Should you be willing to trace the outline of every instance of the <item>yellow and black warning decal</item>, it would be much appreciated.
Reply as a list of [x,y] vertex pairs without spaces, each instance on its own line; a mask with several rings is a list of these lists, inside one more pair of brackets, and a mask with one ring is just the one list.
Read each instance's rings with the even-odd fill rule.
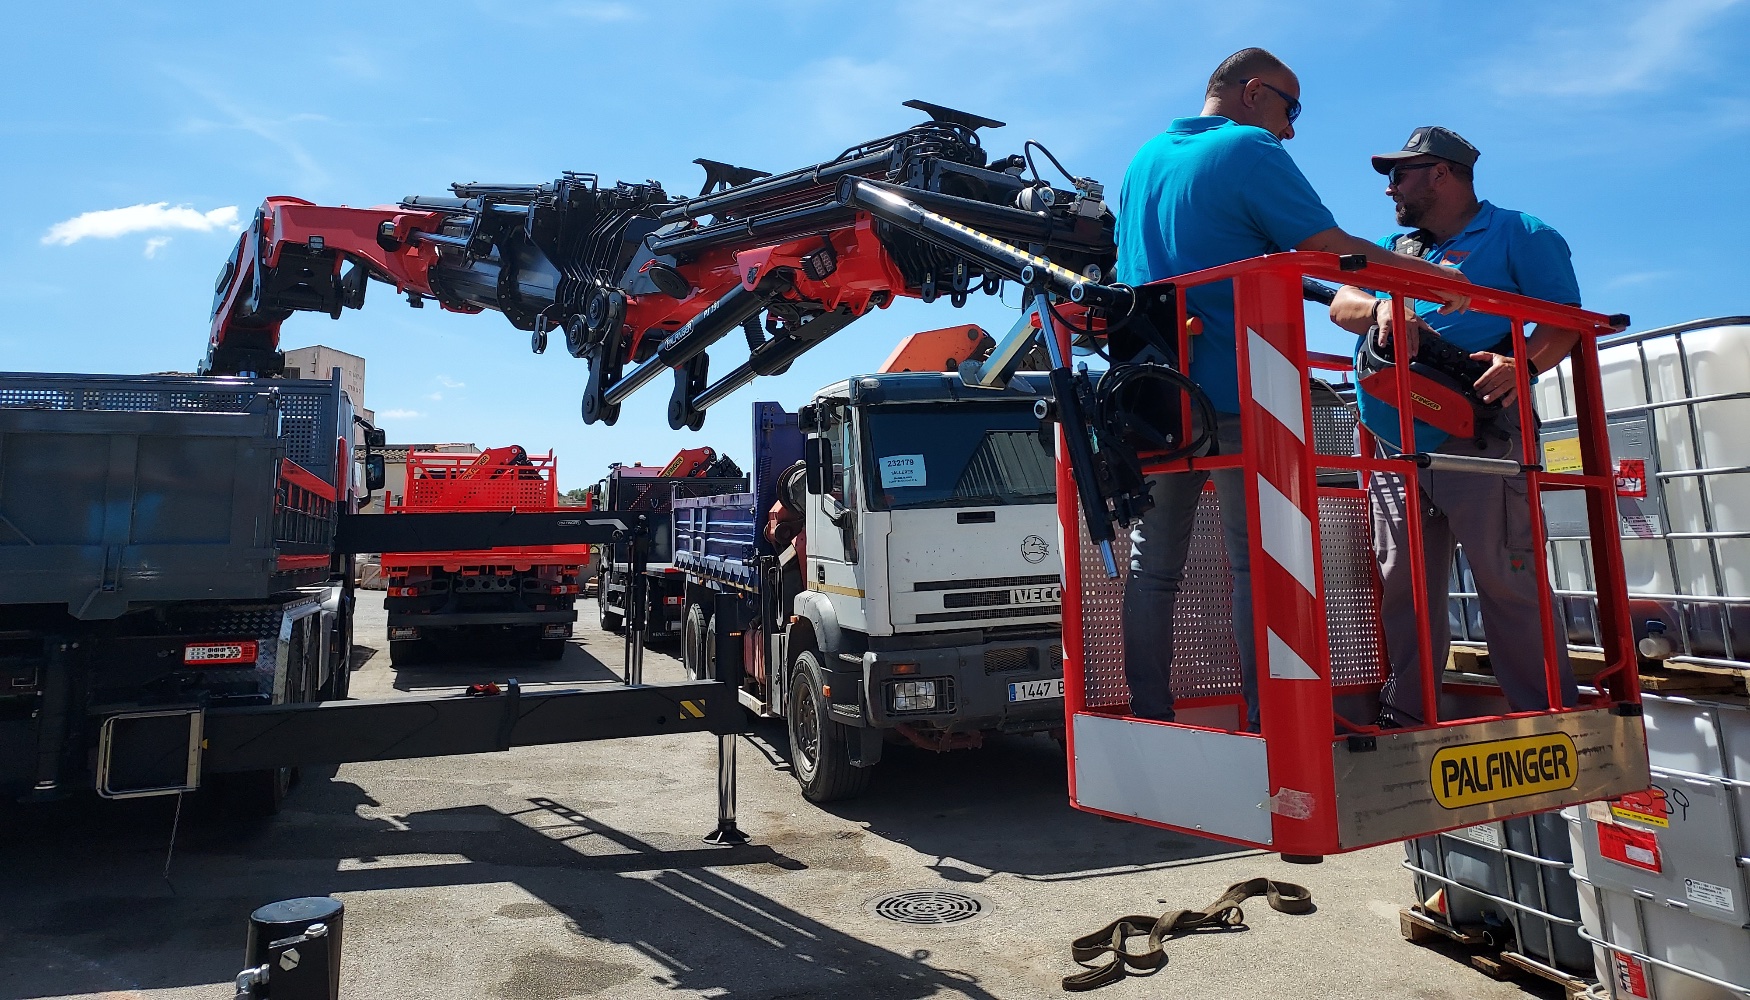
[[1435,753],[1430,768],[1430,781],[1436,802],[1448,810],[1573,788],[1577,780],[1577,756],[1573,739],[1563,732],[1543,734],[1474,743],[1445,748]]
[[681,700],[680,705],[680,715],[686,719],[702,719],[705,714],[705,702],[698,700]]

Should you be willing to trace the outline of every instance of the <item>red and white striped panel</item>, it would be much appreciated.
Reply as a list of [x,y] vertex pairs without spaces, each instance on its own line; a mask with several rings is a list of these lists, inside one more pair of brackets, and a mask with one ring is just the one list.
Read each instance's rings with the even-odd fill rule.
[[[1306,471],[1309,433],[1306,376],[1289,355],[1299,353],[1289,345],[1278,345],[1249,325],[1245,331],[1253,406],[1246,447],[1255,454],[1257,470],[1255,483],[1260,546],[1267,559],[1253,567],[1257,614],[1266,625],[1262,658],[1269,677],[1284,680],[1319,680],[1326,656],[1315,526],[1318,515],[1312,477]],[[1260,324],[1269,331],[1275,324]]]

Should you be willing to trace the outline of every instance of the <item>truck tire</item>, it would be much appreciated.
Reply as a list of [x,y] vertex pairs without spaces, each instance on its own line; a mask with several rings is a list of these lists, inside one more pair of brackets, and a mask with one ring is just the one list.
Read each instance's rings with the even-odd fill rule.
[[827,700],[823,693],[819,663],[814,650],[802,649],[796,656],[792,672],[786,715],[791,748],[792,768],[805,799],[816,804],[854,798],[866,790],[872,776],[872,768],[859,768],[852,765],[844,726],[829,717]]
[[279,812],[295,778],[294,768],[284,767],[272,769],[213,775],[212,785],[224,814],[235,819],[256,819],[274,816]]
[[351,615],[343,603],[343,610],[337,617],[330,638],[330,673],[320,694],[320,700],[345,700],[349,697],[351,667],[352,625]]
[[707,624],[703,606],[696,602],[688,605],[682,631],[682,653],[683,665],[688,677],[694,680],[713,680],[707,653],[706,636]]
[[420,639],[410,639],[406,640],[389,640],[389,654],[391,666],[397,668],[415,665],[423,661],[426,657],[426,651]]
[[598,622],[601,629],[610,632],[620,632],[624,627],[624,620],[621,614],[608,610],[606,588],[598,590]]

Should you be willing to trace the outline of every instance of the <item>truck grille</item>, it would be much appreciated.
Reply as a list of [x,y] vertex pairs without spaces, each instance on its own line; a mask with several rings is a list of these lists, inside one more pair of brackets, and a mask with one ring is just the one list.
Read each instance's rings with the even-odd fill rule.
[[1001,606],[1009,603],[1010,593],[1006,590],[987,590],[981,591],[945,594],[943,598],[943,608],[951,608]]
[[1032,647],[1011,647],[986,650],[983,656],[984,673],[989,674],[1036,669],[1037,665],[1035,654],[1036,650]]
[[1031,575],[995,578],[921,581],[913,583],[913,590],[917,592],[945,590],[953,590],[1055,584],[1060,582],[1060,577],[1056,574]]

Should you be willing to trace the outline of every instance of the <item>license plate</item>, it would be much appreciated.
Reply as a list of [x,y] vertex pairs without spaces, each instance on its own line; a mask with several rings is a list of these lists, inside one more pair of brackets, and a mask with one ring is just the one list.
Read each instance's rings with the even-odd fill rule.
[[1009,595],[1009,603],[1015,605],[1040,604],[1054,604],[1059,602],[1061,598],[1061,588],[1057,586],[1040,586],[1038,587],[1011,588]]
[[1055,679],[1017,682],[1008,684],[1008,701],[1013,703],[1064,697],[1064,679]]

